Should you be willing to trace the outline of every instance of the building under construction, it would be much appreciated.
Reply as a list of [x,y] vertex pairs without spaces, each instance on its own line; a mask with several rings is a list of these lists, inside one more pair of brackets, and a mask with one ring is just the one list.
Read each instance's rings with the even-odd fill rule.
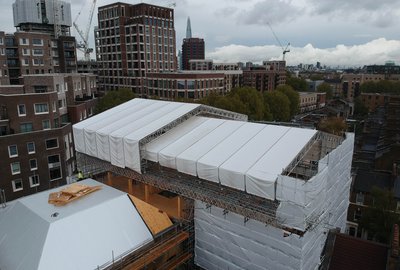
[[[247,122],[247,116],[203,105],[140,99],[134,99],[73,126],[75,146],[78,157],[78,167],[86,174],[93,174],[106,183],[123,190],[165,211],[188,231],[185,247],[191,256],[175,254],[175,258],[181,257],[181,266],[191,270],[196,266],[207,269],[317,269],[323,260],[322,253],[329,229],[345,230],[351,180],[351,165],[354,137],[351,133],[341,137],[314,130]],[[141,267],[154,266],[158,261],[149,259],[142,261]],[[121,258],[114,266],[128,265],[127,259]],[[129,262],[141,261],[141,256],[131,256]],[[159,261],[158,269],[167,262]],[[145,254],[156,254],[150,251]]]

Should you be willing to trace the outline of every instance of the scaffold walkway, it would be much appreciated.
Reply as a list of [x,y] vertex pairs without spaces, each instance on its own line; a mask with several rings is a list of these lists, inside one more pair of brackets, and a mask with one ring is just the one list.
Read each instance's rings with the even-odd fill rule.
[[190,199],[199,200],[205,203],[210,207],[215,206],[224,209],[226,213],[232,212],[244,216],[244,223],[251,219],[259,221],[267,225],[272,225],[274,227],[288,229],[283,227],[276,217],[276,212],[279,202],[270,200],[252,195],[239,190],[223,186],[219,184],[204,180],[188,175],[180,173],[172,169],[162,167],[155,163],[148,163],[146,171],[142,175],[136,172],[127,168],[121,168],[111,164],[111,163],[77,152],[78,167],[91,168],[96,171],[110,172],[165,190],[169,191]]

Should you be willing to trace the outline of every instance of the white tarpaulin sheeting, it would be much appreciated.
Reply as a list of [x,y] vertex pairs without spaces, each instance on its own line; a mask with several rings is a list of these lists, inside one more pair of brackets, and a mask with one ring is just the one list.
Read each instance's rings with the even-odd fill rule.
[[348,134],[342,144],[320,160],[318,173],[308,181],[287,176],[279,175],[277,186],[277,198],[280,202],[276,215],[279,222],[288,228],[294,228],[305,232],[302,236],[286,232],[273,226],[269,226],[254,220],[247,220],[242,216],[213,206],[209,207],[206,203],[195,201],[195,263],[205,269],[211,270],[224,269],[247,269],[318,270],[321,263],[321,254],[326,241],[329,229],[340,228],[341,232],[345,230],[351,180],[351,162],[353,150],[354,134]]
[[137,99],[132,100],[78,123],[73,126],[74,138],[77,151],[110,162],[114,165],[124,168],[126,166],[140,173],[141,169],[140,163],[141,159],[139,145],[140,140],[160,130],[201,106],[200,104],[192,104],[154,100]]
[[176,169],[180,172],[225,185],[236,189],[245,190],[250,193],[270,199],[275,200],[275,184],[278,176],[290,163],[300,151],[316,133],[316,130],[303,129],[219,119],[210,119],[198,124],[190,122],[163,135],[145,147],[146,156],[152,157],[151,160],[158,161],[163,166]]
[[84,128],[93,124],[100,122],[117,113],[123,111],[140,102],[140,99],[134,99],[112,108],[100,114],[95,115],[85,120],[80,122],[73,125],[73,132],[74,138],[75,150],[82,153],[86,153],[85,141],[84,132]]

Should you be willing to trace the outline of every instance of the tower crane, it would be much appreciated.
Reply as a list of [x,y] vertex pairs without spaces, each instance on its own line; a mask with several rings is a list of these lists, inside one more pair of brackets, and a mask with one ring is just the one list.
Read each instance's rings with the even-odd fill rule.
[[83,51],[84,55],[85,61],[90,61],[90,53],[94,52],[93,51],[93,48],[89,48],[89,43],[88,41],[89,37],[89,33],[96,4],[97,0],[92,0],[92,5],[91,5],[89,17],[85,32],[82,31],[79,27],[76,22],[82,10],[78,13],[73,23],[74,28],[75,28],[82,40],[81,42],[77,44],[77,48]]
[[285,48],[283,46],[273,29],[270,23],[268,21],[267,23],[276,40],[280,46],[282,50],[283,57],[282,60],[285,61],[285,57],[286,53],[290,52],[289,45],[290,47],[290,43],[287,44]]

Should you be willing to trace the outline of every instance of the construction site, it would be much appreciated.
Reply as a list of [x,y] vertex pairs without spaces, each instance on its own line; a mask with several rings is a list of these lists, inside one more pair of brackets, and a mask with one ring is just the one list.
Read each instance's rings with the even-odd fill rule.
[[329,230],[338,229],[343,232],[345,228],[351,178],[350,172],[354,138],[353,133],[340,137],[315,130],[253,123],[247,122],[247,116],[202,105],[139,99],[135,99],[74,125],[74,136],[79,170],[99,181],[123,191],[168,214],[173,222],[173,228],[157,235],[151,243],[130,254],[114,258],[112,264],[106,269],[173,269],[177,267],[188,269],[199,267],[205,269],[317,269],[324,259],[322,253]]

